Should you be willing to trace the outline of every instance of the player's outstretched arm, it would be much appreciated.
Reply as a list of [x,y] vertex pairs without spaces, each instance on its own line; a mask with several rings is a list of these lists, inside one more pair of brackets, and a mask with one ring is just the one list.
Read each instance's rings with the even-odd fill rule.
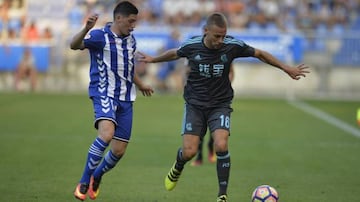
[[90,29],[92,29],[95,25],[98,18],[98,14],[92,14],[87,20],[85,27],[80,30],[80,32],[75,35],[72,39],[70,44],[70,48],[74,50],[81,49],[81,50],[85,48],[84,44],[83,42],[84,38]]
[[255,49],[255,52],[254,57],[255,57],[264,62],[271,65],[276,67],[282,70],[287,73],[290,77],[296,80],[298,80],[302,77],[306,77],[306,74],[311,72],[309,71],[308,70],[308,66],[304,64],[297,65],[296,67],[292,67],[288,65],[284,64],[269,53],[265,51],[259,49]]
[[177,49],[170,49],[157,56],[153,57],[150,56],[141,52],[136,52],[138,53],[140,57],[138,57],[138,61],[148,63],[153,63],[164,62],[178,59],[179,57],[177,54]]

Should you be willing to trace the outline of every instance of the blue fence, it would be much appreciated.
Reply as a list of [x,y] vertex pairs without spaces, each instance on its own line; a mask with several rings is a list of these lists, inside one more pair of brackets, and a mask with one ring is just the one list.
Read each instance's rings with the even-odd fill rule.
[[333,59],[333,63],[336,65],[356,66],[360,66],[360,38],[343,38],[341,41],[341,45],[339,51],[334,55]]
[[[288,35],[275,33],[271,34],[262,35],[250,33],[234,32],[229,31],[229,35],[231,35],[242,40],[249,45],[268,51],[276,57],[285,62],[301,63],[303,59],[304,52],[309,51],[326,51],[326,47],[323,42],[323,38],[318,38],[317,40],[309,41],[305,36],[299,35]],[[340,36],[341,44],[339,50],[332,57],[334,65],[343,66],[349,66],[360,67],[360,42],[359,38],[344,36]],[[156,55],[160,49],[164,47],[171,31],[167,30],[162,32],[154,30],[155,31],[143,30],[134,32],[138,43],[138,50],[151,55]],[[21,60],[25,47],[21,45],[16,45],[0,45],[0,71],[14,71],[17,67]],[[31,45],[30,48],[35,59],[35,66],[39,72],[46,72],[50,65],[50,53],[51,49],[49,45],[45,45]],[[187,31],[182,34],[182,41],[191,36],[202,34],[190,31]],[[258,60],[250,59],[246,59],[242,58],[241,61],[253,62]]]
[[[254,47],[265,50],[269,52],[284,62],[288,62],[291,61],[295,63],[299,63],[303,62],[303,56],[305,52],[321,52],[325,53],[328,51],[326,45],[327,37],[336,37],[340,42],[340,48],[333,55],[329,55],[332,59],[334,65],[339,66],[345,66],[360,67],[360,39],[356,33],[348,33],[344,31],[343,33],[336,36],[325,33],[320,37],[308,36],[300,34],[293,34],[289,35],[285,34],[281,34],[277,32],[262,34],[246,32],[235,32],[229,31],[228,34],[242,40],[246,43]],[[164,46],[166,42],[166,38],[169,37],[169,30],[162,32],[154,30],[142,30],[136,34],[139,50],[151,55],[156,55],[158,50]],[[201,34],[201,30],[195,29],[197,30],[186,30],[183,34],[182,41],[192,36]],[[254,62],[259,60],[251,59],[246,59],[242,58],[241,61]]]
[[[281,35],[277,34],[259,35],[249,34],[243,33],[229,32],[229,36],[230,35],[242,40],[249,45],[261,49],[268,51],[276,57],[283,61],[287,62],[292,61],[296,62],[300,62],[303,58],[302,37],[297,35]],[[152,33],[150,32],[141,32],[135,34],[138,44],[138,50],[146,53],[150,55],[156,55],[161,48],[165,47],[166,39],[170,37],[168,32],[161,33],[157,32]],[[198,36],[198,33],[189,32],[184,34],[182,41],[188,38],[197,34]],[[258,60],[249,58],[247,59],[242,58],[241,61],[253,62]]]
[[40,72],[46,72],[48,69],[50,65],[49,63],[50,59],[50,47],[45,45],[34,45],[27,47],[26,47],[22,45],[16,45],[12,44],[10,45],[0,45],[0,71],[13,71],[17,68],[21,61],[25,48],[30,48],[35,61],[34,60],[35,66],[35,68]]

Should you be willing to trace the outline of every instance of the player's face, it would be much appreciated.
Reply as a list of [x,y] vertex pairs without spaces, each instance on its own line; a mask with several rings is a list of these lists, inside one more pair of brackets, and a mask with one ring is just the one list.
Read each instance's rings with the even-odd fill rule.
[[205,39],[205,44],[208,48],[213,49],[218,49],[222,47],[224,39],[226,35],[227,29],[226,27],[222,28],[215,25],[205,28],[205,36],[204,41]]
[[137,19],[137,15],[133,14],[132,14],[128,16],[123,16],[121,15],[117,16],[116,21],[117,26],[119,30],[118,30],[120,35],[124,36],[128,36],[134,29],[136,25]]

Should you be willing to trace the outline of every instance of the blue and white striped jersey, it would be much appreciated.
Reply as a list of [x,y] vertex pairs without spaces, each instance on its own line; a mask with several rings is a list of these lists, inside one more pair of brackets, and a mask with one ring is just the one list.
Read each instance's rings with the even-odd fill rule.
[[105,96],[113,98],[114,100],[127,101],[135,101],[136,97],[136,88],[133,82],[135,67],[135,61],[136,41],[133,35],[131,33],[129,36],[123,37],[118,36],[110,30],[111,23],[108,23],[104,28],[91,30],[84,40],[85,48],[89,49],[90,57],[90,74],[89,95],[90,97],[97,96]]

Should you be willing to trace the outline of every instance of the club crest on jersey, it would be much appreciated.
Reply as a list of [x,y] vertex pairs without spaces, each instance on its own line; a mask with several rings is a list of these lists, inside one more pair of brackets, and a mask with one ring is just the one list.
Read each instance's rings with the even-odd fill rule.
[[199,54],[195,56],[194,59],[198,61],[200,61],[202,59],[200,55]]
[[84,37],[84,39],[88,39],[92,37],[90,36],[92,35],[88,34]]
[[223,54],[220,59],[222,59],[220,60],[224,63],[228,61],[228,59],[226,55],[227,54]]

